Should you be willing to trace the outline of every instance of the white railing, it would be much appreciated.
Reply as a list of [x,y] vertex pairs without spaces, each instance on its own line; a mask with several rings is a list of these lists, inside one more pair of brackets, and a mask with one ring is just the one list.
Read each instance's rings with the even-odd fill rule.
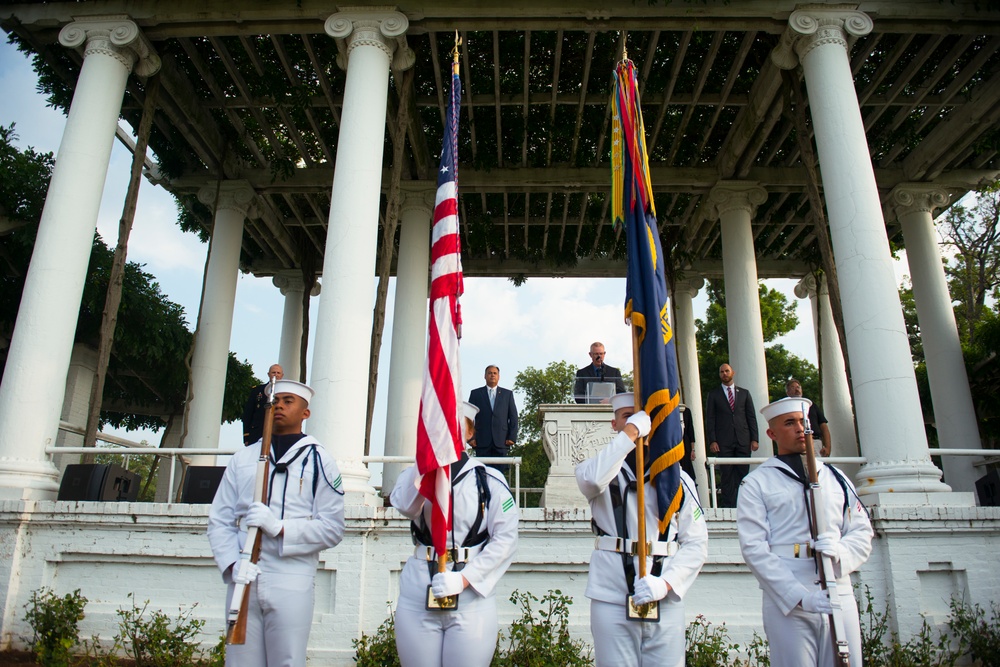
[[[131,456],[152,455],[170,459],[170,466],[167,502],[175,502],[175,478],[176,470],[175,459],[179,457],[182,464],[189,465],[189,456],[199,455],[228,456],[240,450],[217,448],[163,448],[144,445],[126,439],[99,433],[97,439],[117,446],[113,447],[76,447],[50,446],[45,449],[46,455],[83,454],[89,455],[108,454],[124,457],[124,467],[128,470],[128,461]],[[514,501],[520,503],[520,469],[522,462],[522,457],[477,457],[479,461],[488,464],[508,464],[514,466]],[[361,461],[366,464],[373,463],[391,463],[412,464],[416,461],[414,456],[364,456]],[[59,429],[82,435],[82,430],[63,423]]]
[[[759,465],[772,457],[722,457],[712,456],[706,458],[706,464],[708,468],[710,507],[717,508],[715,474],[717,465]],[[987,457],[985,461],[973,463],[976,467],[989,464],[991,459],[1000,459],[1000,451],[986,449],[955,449],[929,448],[928,451],[931,456],[970,456]],[[867,464],[867,458],[862,456],[856,457],[819,457],[823,462],[838,464]],[[989,452],[997,451],[992,457]]]

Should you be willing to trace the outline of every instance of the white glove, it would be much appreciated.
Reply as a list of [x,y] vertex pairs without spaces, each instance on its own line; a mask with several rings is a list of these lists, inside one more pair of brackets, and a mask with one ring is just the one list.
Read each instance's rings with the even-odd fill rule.
[[840,560],[840,534],[836,531],[830,530],[819,534],[813,542],[813,546],[814,550],[831,558],[838,561]]
[[273,538],[278,536],[283,527],[282,523],[274,514],[269,507],[259,502],[255,502],[250,507],[246,515],[245,519],[247,526],[257,526],[269,536]]
[[248,559],[241,559],[233,565],[232,580],[236,584],[248,585],[256,580],[261,571],[258,565],[252,562]]
[[660,600],[666,597],[669,587],[667,583],[659,577],[652,575],[648,575],[640,579],[638,577],[634,583],[634,593],[632,597],[632,602],[637,606]]
[[639,411],[630,416],[627,420],[625,424],[631,424],[636,427],[639,433],[639,437],[644,437],[649,434],[651,427],[651,422],[649,416],[643,411]]
[[466,584],[463,576],[460,572],[448,571],[449,572],[438,573],[432,578],[431,589],[434,597],[438,599],[459,594],[464,590]]
[[823,614],[833,613],[828,591],[821,589],[807,593],[802,599],[800,603],[803,609],[808,612]]

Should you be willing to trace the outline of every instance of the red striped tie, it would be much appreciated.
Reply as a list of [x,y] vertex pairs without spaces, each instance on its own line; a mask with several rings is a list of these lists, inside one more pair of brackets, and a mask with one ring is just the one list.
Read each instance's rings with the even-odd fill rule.
[[732,388],[727,386],[726,388],[728,400],[730,405],[731,411],[735,412],[735,402]]

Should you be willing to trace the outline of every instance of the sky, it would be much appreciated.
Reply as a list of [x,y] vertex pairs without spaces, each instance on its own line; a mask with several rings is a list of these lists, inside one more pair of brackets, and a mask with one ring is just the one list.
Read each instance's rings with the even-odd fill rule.
[[[528,367],[543,368],[553,361],[564,360],[581,367],[589,363],[589,344],[601,340],[607,348],[607,364],[631,371],[630,331],[622,319],[625,279],[531,278],[519,288],[502,278],[470,278],[465,281],[461,359],[463,395],[482,384],[485,365],[494,364],[501,368],[500,386],[512,387],[518,372]],[[182,232],[176,223],[177,211],[172,195],[143,180],[134,225],[128,244],[128,260],[142,264],[145,271],[155,276],[164,295],[184,308],[190,328],[195,328],[207,247],[194,234]],[[62,112],[47,107],[43,96],[36,92],[36,79],[28,59],[3,40],[0,50],[0,125],[16,124],[19,147],[57,153],[66,119]],[[270,279],[239,274],[230,348],[238,358],[251,363],[258,378],[265,378],[268,367],[277,361],[283,298]],[[114,247],[131,165],[131,153],[116,139],[103,197],[97,228],[107,245]],[[808,301],[796,299],[792,291],[797,280],[767,280],[768,286],[784,291],[795,306],[800,322],[796,330],[776,341],[800,357],[816,363],[811,310]],[[377,455],[383,452],[387,386],[391,342],[394,278],[390,282],[370,453]],[[237,447],[243,430],[238,422],[220,427],[220,447]],[[108,431],[121,437],[158,444],[159,433]],[[695,316],[702,318],[708,301],[703,292],[694,299]],[[314,334],[320,296],[312,300],[310,331]],[[315,341],[310,339],[309,350],[314,350]]]

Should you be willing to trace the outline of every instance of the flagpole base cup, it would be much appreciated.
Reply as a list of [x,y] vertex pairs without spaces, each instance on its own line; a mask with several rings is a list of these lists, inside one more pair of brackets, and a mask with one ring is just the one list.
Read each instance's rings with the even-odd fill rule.
[[626,596],[626,614],[627,620],[637,622],[643,622],[658,623],[660,619],[659,608],[659,602],[655,601],[640,605],[635,605],[631,596]]
[[447,596],[443,598],[436,598],[433,594],[431,586],[428,586],[425,607],[427,611],[453,611],[458,608],[459,596],[457,595]]

